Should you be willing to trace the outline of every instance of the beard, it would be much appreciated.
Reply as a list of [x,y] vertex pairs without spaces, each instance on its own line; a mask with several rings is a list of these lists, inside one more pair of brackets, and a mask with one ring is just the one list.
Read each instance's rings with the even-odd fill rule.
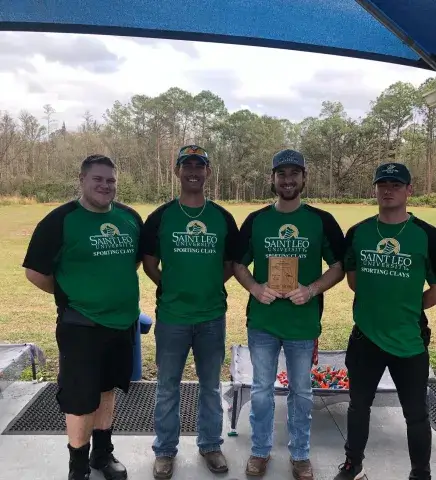
[[274,188],[277,194],[282,200],[286,201],[290,201],[294,200],[301,194],[304,189],[305,185],[305,181],[301,185],[295,184],[291,185],[292,189],[290,190],[286,190],[283,188],[278,187],[280,188],[277,192],[277,188]]

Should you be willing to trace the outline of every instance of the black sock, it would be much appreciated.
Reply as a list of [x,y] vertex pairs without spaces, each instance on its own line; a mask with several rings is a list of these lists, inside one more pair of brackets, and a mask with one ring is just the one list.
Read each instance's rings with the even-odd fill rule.
[[93,446],[93,450],[95,450],[110,453],[113,451],[113,446],[111,441],[112,433],[112,428],[108,428],[110,429],[102,430],[94,429],[92,436]]
[[74,471],[80,473],[85,473],[85,474],[90,472],[89,463],[89,457],[90,443],[88,443],[79,448],[75,448],[68,444],[68,448],[70,453],[70,461],[69,463],[70,467],[70,471]]

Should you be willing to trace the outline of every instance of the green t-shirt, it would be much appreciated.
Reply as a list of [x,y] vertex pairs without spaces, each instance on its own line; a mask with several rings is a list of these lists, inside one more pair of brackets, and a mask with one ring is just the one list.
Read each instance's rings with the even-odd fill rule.
[[128,329],[139,317],[139,282],[136,265],[142,258],[139,248],[142,219],[134,210],[118,202],[113,203],[110,212],[98,213],[87,210],[77,201],[72,201],[52,210],[37,226],[33,234],[22,266],[46,275],[53,275],[55,280],[55,299],[59,315],[68,307],[78,312],[97,324],[118,329]]
[[427,320],[423,308],[423,291],[426,280],[430,285],[436,283],[436,228],[411,215],[407,224],[387,224],[379,222],[377,230],[377,216],[371,217],[351,227],[346,236],[345,270],[356,272],[356,289],[353,310],[354,321],[364,335],[386,352],[401,357],[408,357],[422,353],[425,349],[422,335],[427,328]]
[[227,295],[224,284],[224,262],[234,260],[237,249],[238,230],[235,220],[229,212],[212,201],[207,200],[205,206],[197,208],[181,207],[176,198],[163,205],[150,214],[144,224],[142,237],[143,241],[142,251],[147,255],[160,259],[162,274],[161,281],[157,289],[157,299],[156,312],[157,320],[175,324],[195,324],[200,322],[213,320],[225,314],[227,307]]
[[[344,252],[344,234],[336,221],[330,213],[303,203],[298,209],[290,213],[278,212],[274,205],[267,206],[250,214],[241,227],[240,238],[240,249],[238,263],[248,266],[254,261],[253,278],[260,284],[268,282],[268,258],[272,256],[299,257],[298,274],[299,284],[306,286],[318,279],[322,274],[322,258],[329,265],[342,261]],[[323,310],[323,294],[313,298],[304,305],[295,305],[288,299],[276,299],[269,305],[261,303],[250,294],[247,310],[248,327],[263,330],[282,339],[295,340],[309,340],[318,338],[321,332],[321,318]]]

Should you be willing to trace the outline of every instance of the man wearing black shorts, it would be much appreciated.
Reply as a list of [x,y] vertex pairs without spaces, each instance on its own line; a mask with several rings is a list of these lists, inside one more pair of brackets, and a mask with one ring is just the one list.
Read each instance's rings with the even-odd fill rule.
[[[57,207],[39,222],[33,234],[23,263],[27,279],[41,290],[54,295],[57,311],[56,337],[59,350],[58,401],[61,410],[66,416],[69,453],[69,480],[88,480],[91,467],[99,470],[107,480],[127,479],[126,469],[112,454],[114,448],[111,439],[114,405],[114,388],[118,387],[127,394],[133,367],[134,330],[139,314],[139,285],[137,272],[141,259],[138,245],[142,222],[141,217],[131,208],[114,201],[117,181],[117,170],[111,159],[101,155],[93,155],[83,160],[80,175],[82,194],[80,198]],[[91,436],[93,448],[89,456]]]
[[[427,387],[429,372],[429,358],[428,347],[430,336],[425,310],[434,306],[436,302],[436,228],[406,211],[407,198],[412,194],[411,175],[405,165],[397,163],[382,164],[376,171],[374,181],[379,213],[351,227],[346,236],[346,250],[345,267],[350,288],[355,292],[353,308],[354,327],[349,339],[346,360],[350,382],[350,402],[348,410],[347,441],[345,446],[346,460],[334,480],[357,480],[365,477],[363,465],[364,453],[369,435],[370,411],[380,379],[387,367],[395,384],[407,426],[407,436],[411,467],[409,480],[430,480],[430,463],[432,438],[427,401]],[[425,282],[430,286],[424,293]]]

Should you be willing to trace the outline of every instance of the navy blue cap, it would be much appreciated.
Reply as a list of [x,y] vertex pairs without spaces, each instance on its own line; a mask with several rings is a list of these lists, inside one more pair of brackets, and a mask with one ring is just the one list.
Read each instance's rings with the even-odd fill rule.
[[400,182],[407,185],[411,183],[411,175],[408,169],[404,164],[398,163],[387,163],[379,166],[376,170],[373,182],[373,185],[382,180],[388,180],[396,182]]
[[300,152],[290,149],[285,149],[275,154],[272,161],[272,169],[274,170],[281,166],[295,165],[299,167],[304,170],[306,169],[306,163],[304,157]]

